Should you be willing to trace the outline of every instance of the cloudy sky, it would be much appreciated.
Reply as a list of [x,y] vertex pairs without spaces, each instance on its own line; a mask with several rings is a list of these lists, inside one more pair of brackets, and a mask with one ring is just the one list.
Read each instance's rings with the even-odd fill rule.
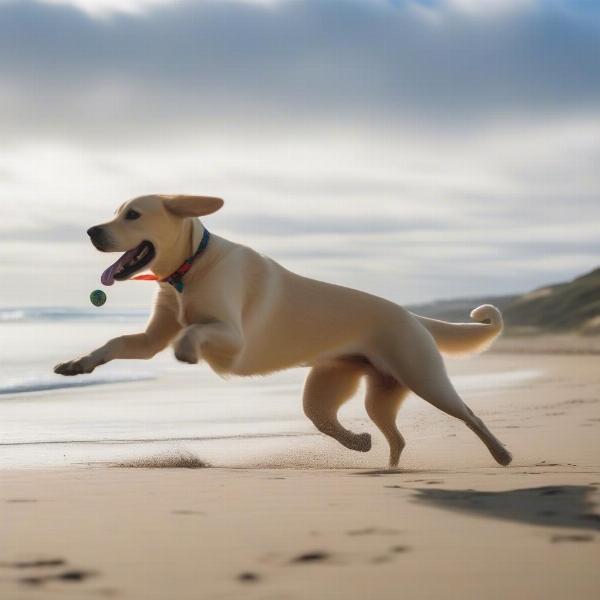
[[[87,244],[85,228],[108,218],[123,199],[152,192],[213,194],[226,198],[225,210],[207,220],[209,229],[260,250],[298,272],[375,292],[404,304],[442,298],[516,292],[574,276],[600,264],[600,2],[586,0],[0,0],[0,305],[84,305],[109,259]],[[112,305],[145,304],[153,283],[130,282],[114,285],[109,294]]]

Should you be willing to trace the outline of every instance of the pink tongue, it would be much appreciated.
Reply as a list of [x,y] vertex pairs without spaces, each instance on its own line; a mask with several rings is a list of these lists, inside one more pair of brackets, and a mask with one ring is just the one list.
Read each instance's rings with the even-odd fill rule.
[[135,257],[139,249],[139,245],[138,247],[128,251],[121,256],[117,261],[110,266],[102,273],[101,277],[101,281],[103,285],[108,286],[112,286],[115,280],[114,275],[120,266],[124,265],[128,262]]

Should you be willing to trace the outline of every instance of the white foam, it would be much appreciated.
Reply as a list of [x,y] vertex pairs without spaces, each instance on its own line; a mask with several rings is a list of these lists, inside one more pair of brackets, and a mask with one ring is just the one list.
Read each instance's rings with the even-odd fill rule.
[[0,311],[0,321],[4,322],[21,321],[26,319],[26,311],[18,309],[4,309]]
[[28,307],[22,308],[6,307],[0,309],[0,322],[8,323],[12,322],[47,321],[45,322],[66,321],[95,321],[99,320],[120,321],[138,321],[148,316],[148,311],[140,309],[111,309],[103,308],[102,310],[92,307],[87,308],[63,307]]
[[67,378],[60,376],[34,376],[5,380],[0,387],[0,395],[9,395],[61,389],[93,386],[120,383],[150,380],[156,379],[156,375],[149,373],[125,374],[111,373],[100,376],[88,376],[84,379],[76,378]]

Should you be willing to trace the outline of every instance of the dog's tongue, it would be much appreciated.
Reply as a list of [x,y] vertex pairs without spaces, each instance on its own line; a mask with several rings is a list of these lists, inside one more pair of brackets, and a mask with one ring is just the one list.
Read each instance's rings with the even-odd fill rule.
[[114,276],[115,272],[119,269],[119,267],[123,266],[136,256],[139,247],[137,247],[131,250],[130,250],[125,253],[114,263],[110,266],[102,273],[101,277],[101,281],[103,285],[108,286],[112,286],[115,280]]

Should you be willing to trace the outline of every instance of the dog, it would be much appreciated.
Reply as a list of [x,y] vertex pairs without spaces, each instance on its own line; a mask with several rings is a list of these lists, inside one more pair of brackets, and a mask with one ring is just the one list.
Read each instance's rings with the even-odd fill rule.
[[148,195],[125,202],[110,221],[90,228],[87,232],[94,246],[101,251],[125,253],[101,275],[105,286],[137,276],[141,271],[150,270],[159,285],[152,315],[144,332],[117,337],[82,357],[55,366],[55,373],[68,376],[90,373],[99,366],[116,359],[149,359],[172,343],[176,359],[193,365],[203,359],[217,374],[243,376],[262,375],[293,367],[310,367],[303,394],[303,411],[319,430],[350,449],[365,452],[371,449],[371,435],[346,430],[337,419],[338,409],[354,394],[362,377],[366,378],[366,411],[389,443],[389,466],[397,467],[405,442],[395,423],[401,403],[410,390],[445,413],[463,421],[482,441],[499,464],[508,465],[513,457],[461,399],[448,377],[441,354],[469,354],[484,351],[503,330],[501,311],[488,304],[471,311],[472,323],[450,323],[418,316],[387,300],[363,292],[297,275],[249,248],[209,233],[199,219],[220,210],[224,201],[214,197],[177,195]]

